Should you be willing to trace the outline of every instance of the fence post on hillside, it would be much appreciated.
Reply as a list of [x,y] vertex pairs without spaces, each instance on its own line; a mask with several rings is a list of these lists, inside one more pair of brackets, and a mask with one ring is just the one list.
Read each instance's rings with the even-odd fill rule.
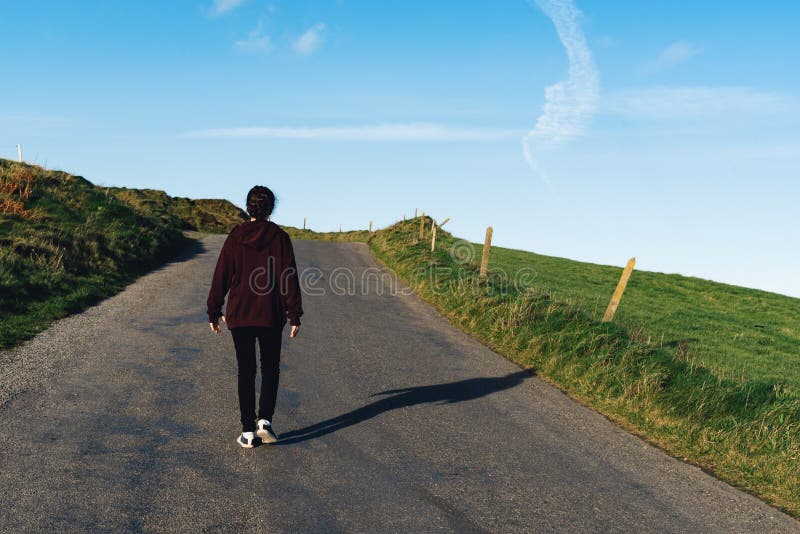
[[432,233],[431,248],[431,252],[435,251],[436,236],[437,232],[437,227],[441,227],[445,225],[450,219],[449,217],[444,220],[444,221],[437,225],[435,221],[432,224]]
[[617,286],[613,294],[606,311],[602,319],[602,322],[608,322],[612,321],[621,300],[627,284],[635,265],[635,256],[628,261],[628,263],[624,269]]
[[489,256],[493,231],[493,227],[489,226],[486,231],[485,239],[482,256],[479,275],[482,278],[486,276],[488,268]]
[[372,227],[373,225],[372,220],[370,220],[369,225],[369,232],[371,235],[372,231]]
[[342,233],[342,225],[340,222],[340,226],[339,233]]
[[18,160],[21,164],[23,161],[21,145],[22,144],[17,144],[18,158]]
[[425,214],[423,210],[420,221],[419,239],[420,241],[424,239],[424,230]]
[[415,208],[414,214],[414,218],[417,218],[418,214],[418,208]]
[[306,230],[307,228],[307,217],[304,217],[303,228],[303,230]]

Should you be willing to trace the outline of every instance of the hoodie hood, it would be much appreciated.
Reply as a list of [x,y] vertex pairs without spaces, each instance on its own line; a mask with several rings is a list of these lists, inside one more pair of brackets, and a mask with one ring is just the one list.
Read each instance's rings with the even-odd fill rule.
[[250,221],[242,224],[238,233],[241,244],[259,251],[265,248],[279,235],[280,229],[276,224],[270,221]]

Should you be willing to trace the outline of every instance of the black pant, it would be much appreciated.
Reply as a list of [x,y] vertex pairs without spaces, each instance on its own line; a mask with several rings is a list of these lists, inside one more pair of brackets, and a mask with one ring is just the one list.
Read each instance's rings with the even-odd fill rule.
[[255,343],[257,338],[259,344],[261,369],[261,387],[259,401],[259,410],[258,419],[272,420],[276,402],[279,377],[280,354],[282,337],[282,327],[240,327],[231,329],[238,366],[238,393],[242,426],[243,432],[251,432],[256,430],[255,395],[256,364]]

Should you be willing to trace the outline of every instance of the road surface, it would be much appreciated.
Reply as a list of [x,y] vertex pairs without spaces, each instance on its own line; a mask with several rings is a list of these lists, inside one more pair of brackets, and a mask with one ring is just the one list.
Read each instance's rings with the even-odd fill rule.
[[455,329],[417,298],[374,283],[375,263],[364,244],[296,241],[299,268],[314,267],[322,276],[304,300],[306,312],[298,339],[284,339],[281,385],[274,425],[283,443],[244,451],[233,442],[239,431],[234,359],[229,332],[215,338],[209,331],[203,312],[210,276],[224,237],[213,235],[175,261],[137,281],[121,293],[80,314],[62,320],[20,348],[0,354],[0,531],[158,531],[181,530],[288,532],[553,531],[800,532],[800,525],[788,516],[637,439]]

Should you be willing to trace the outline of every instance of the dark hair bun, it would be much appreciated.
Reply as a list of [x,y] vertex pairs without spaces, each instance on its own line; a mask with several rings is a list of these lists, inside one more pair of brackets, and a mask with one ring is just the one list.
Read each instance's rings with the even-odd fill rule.
[[248,192],[246,204],[246,208],[249,216],[257,220],[266,220],[271,214],[275,205],[275,197],[272,191],[268,188],[264,186],[255,186]]

